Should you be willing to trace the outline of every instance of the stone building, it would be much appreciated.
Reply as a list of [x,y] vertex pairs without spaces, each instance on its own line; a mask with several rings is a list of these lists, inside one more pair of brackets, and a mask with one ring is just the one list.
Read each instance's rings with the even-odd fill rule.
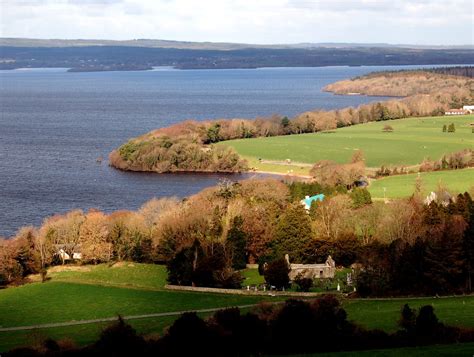
[[289,277],[292,282],[298,274],[300,274],[307,278],[315,279],[319,279],[334,278],[336,269],[335,266],[335,261],[329,255],[325,263],[321,264],[298,264],[290,263],[288,254],[286,254],[285,258],[290,268]]

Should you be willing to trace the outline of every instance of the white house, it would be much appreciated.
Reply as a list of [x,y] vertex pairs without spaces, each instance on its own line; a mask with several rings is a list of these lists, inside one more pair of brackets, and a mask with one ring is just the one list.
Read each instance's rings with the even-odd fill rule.
[[465,105],[464,107],[463,105],[463,110],[467,111],[471,114],[474,113],[474,105]]
[[470,111],[463,109],[450,109],[446,111],[445,110],[445,115],[453,116],[454,115],[465,115],[470,113]]

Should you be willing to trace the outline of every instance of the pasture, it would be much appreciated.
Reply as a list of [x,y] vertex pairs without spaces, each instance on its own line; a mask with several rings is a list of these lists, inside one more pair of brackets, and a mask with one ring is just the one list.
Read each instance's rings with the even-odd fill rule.
[[[112,268],[107,265],[90,266],[68,269],[53,268],[49,274],[51,280],[45,283],[34,283],[0,291],[0,327],[10,327],[113,317],[119,314],[126,316],[199,309],[255,304],[261,301],[275,301],[283,298],[259,296],[226,295],[169,291],[164,290],[166,271],[163,266],[132,263],[125,263]],[[395,330],[401,306],[407,302],[414,307],[432,303],[441,321],[454,325],[474,327],[474,297],[470,297],[406,299],[360,300],[343,300],[343,304],[348,313],[348,318],[370,328],[378,328],[390,331]],[[107,323],[94,323],[83,325],[46,328],[27,331],[16,331],[0,332],[0,351],[5,351],[16,346],[37,343],[46,337],[61,339],[70,338],[78,344],[84,344],[93,342]],[[141,334],[161,334],[164,328],[172,323],[177,316],[166,316],[129,320],[130,324]],[[259,278],[254,270],[244,274],[251,280],[258,282]],[[203,317],[210,313],[202,313]]]
[[[421,163],[425,158],[438,159],[446,154],[474,147],[474,135],[469,124],[474,121],[474,115],[467,115],[458,117],[435,117],[411,118],[379,122],[373,122],[336,129],[332,131],[306,134],[225,141],[217,144],[231,146],[243,157],[249,160],[250,166],[263,171],[287,172],[292,169],[298,173],[305,170],[299,163],[312,164],[320,160],[331,160],[341,163],[348,162],[356,150],[361,150],[365,153],[367,167],[375,167],[397,165],[411,166]],[[442,127],[454,123],[457,130],[453,133],[442,132]],[[275,165],[270,162],[281,162],[290,159],[293,165]],[[393,128],[393,132],[382,132],[385,125],[389,125]],[[268,162],[260,165],[258,158]]]
[[[474,188],[474,168],[459,170],[443,171],[420,173],[419,175],[421,179],[423,193],[428,194],[432,191],[436,191],[440,188],[444,188],[455,194],[465,192],[472,192]],[[419,174],[408,174],[387,177],[372,181],[368,188],[373,198],[398,198],[410,196],[415,192],[415,184]]]

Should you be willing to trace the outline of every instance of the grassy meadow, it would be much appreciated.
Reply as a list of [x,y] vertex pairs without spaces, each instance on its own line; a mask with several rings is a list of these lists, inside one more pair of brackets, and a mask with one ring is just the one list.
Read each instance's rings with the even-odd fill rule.
[[[366,166],[375,167],[395,165],[415,165],[421,163],[424,158],[439,159],[445,154],[474,147],[474,135],[471,131],[470,123],[474,121],[474,114],[460,117],[434,117],[412,118],[379,122],[372,122],[338,129],[328,132],[249,139],[242,139],[222,142],[218,145],[225,145],[233,147],[241,156],[249,160],[252,167],[265,171],[269,171],[276,166],[280,166],[279,172],[286,173],[289,169],[300,168],[296,163],[312,164],[320,160],[333,160],[340,163],[348,162],[356,150],[362,150],[366,158]],[[258,162],[259,158],[270,161],[283,161],[290,158],[294,162],[292,166],[264,164],[260,167]],[[442,128],[444,124],[448,125],[455,122],[456,133],[443,133]],[[382,132],[384,125],[393,126],[394,132]]]
[[[0,327],[9,327],[102,318],[108,317],[146,314],[253,304],[266,300],[275,301],[283,298],[182,292],[164,290],[166,271],[164,266],[132,263],[126,263],[113,267],[106,265],[75,267],[67,269],[52,268],[48,276],[52,279],[45,283],[34,283],[22,286],[0,290]],[[348,318],[370,328],[379,328],[388,331],[395,331],[401,306],[407,302],[415,308],[429,303],[434,306],[439,317],[443,322],[454,325],[474,327],[474,296],[469,297],[445,298],[362,300],[343,300],[343,304],[348,313]],[[46,337],[61,339],[70,339],[79,345],[93,342],[107,323],[95,323],[84,325],[48,328],[25,331],[0,332],[0,352],[19,346],[37,343]],[[169,316],[129,320],[130,324],[141,334],[161,334],[164,328],[172,323],[177,316]],[[246,270],[243,275],[247,278],[245,284],[258,283],[261,278],[255,270]]]
[[[432,191],[436,191],[440,187],[446,188],[454,194],[467,191],[472,192],[474,185],[474,168],[467,168],[469,169],[420,173],[423,192],[427,194]],[[409,196],[413,194],[415,189],[415,184],[419,174],[408,174],[406,175],[400,175],[383,178],[374,181],[369,185],[369,190],[373,198],[400,198]]]

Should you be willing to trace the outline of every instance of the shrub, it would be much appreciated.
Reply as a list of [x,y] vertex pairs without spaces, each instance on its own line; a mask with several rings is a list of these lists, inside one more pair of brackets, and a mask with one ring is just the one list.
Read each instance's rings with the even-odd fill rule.
[[264,272],[265,281],[269,284],[278,288],[279,289],[285,288],[289,286],[289,273],[290,269],[287,262],[284,258],[280,258],[268,264]]
[[372,204],[371,196],[370,192],[365,188],[363,188],[357,187],[359,188],[354,188],[350,194],[351,200],[352,198],[354,208],[358,208],[368,204]]
[[310,290],[313,285],[313,280],[305,277],[300,273],[295,277],[294,282],[297,286],[297,289],[298,291],[307,292]]

